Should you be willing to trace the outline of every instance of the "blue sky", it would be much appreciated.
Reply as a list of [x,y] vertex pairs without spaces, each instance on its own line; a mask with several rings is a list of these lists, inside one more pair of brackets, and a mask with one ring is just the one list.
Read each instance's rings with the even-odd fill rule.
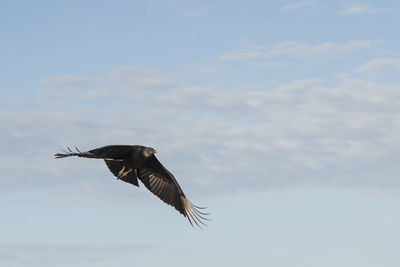
[[[305,266],[399,266],[398,248],[400,216],[397,211],[400,203],[399,155],[400,147],[400,38],[398,32],[400,6],[397,1],[246,1],[149,1],[3,1],[0,5],[1,61],[0,104],[0,200],[1,220],[0,263],[9,266],[146,266],[179,266],[187,263],[193,266],[273,266],[278,267]],[[55,160],[52,155],[69,146],[86,150],[110,144],[140,144],[152,146],[158,150],[157,158],[175,175],[189,199],[195,204],[208,207],[212,220],[206,230],[194,230],[179,213],[156,198],[141,185],[139,189],[115,179],[102,161],[73,158]]]

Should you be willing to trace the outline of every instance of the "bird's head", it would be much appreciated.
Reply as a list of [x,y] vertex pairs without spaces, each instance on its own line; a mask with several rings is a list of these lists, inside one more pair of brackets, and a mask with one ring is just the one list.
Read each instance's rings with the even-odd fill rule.
[[148,158],[154,154],[158,152],[153,148],[149,147],[145,147],[143,151],[143,153],[144,157]]

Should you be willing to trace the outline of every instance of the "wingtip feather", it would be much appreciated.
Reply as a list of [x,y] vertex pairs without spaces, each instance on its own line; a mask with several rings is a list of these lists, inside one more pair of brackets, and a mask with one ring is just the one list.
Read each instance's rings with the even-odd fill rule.
[[77,147],[75,147],[75,148],[77,152],[72,151],[69,147],[67,147],[67,151],[63,149],[61,149],[63,153],[58,153],[54,154],[54,156],[56,159],[63,158],[71,156],[76,156],[80,154],[81,153]]
[[190,224],[194,227],[194,223],[195,224],[201,229],[203,229],[201,225],[205,226],[209,226],[204,222],[204,220],[208,221],[209,219],[202,216],[206,216],[210,214],[199,211],[199,209],[204,209],[204,208],[193,205],[185,196],[181,196],[182,203],[183,205],[184,215],[188,220]]

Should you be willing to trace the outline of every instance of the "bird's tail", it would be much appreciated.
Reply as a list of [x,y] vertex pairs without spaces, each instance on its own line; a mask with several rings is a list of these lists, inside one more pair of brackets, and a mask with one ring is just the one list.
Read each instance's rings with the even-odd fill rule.
[[56,158],[63,158],[71,156],[87,157],[91,157],[90,156],[87,152],[82,152],[76,147],[75,146],[76,152],[72,151],[68,146],[67,150],[61,150],[65,153],[57,153],[53,156]]

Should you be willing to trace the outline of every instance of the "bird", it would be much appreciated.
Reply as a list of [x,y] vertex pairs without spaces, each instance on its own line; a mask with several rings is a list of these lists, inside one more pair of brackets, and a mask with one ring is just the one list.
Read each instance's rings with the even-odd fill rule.
[[172,173],[166,169],[154,155],[157,151],[154,148],[140,145],[110,145],[82,152],[75,146],[75,152],[68,147],[67,150],[62,150],[63,153],[57,153],[53,156],[57,159],[73,156],[97,159],[103,159],[111,172],[119,179],[135,186],[139,187],[138,179],[144,184],[146,188],[163,201],[172,206],[184,216],[188,219],[189,223],[193,226],[193,222],[202,229],[201,225],[207,226],[204,221],[209,220],[206,216],[210,214],[203,211],[205,208],[194,205],[187,199],[183,191]]

